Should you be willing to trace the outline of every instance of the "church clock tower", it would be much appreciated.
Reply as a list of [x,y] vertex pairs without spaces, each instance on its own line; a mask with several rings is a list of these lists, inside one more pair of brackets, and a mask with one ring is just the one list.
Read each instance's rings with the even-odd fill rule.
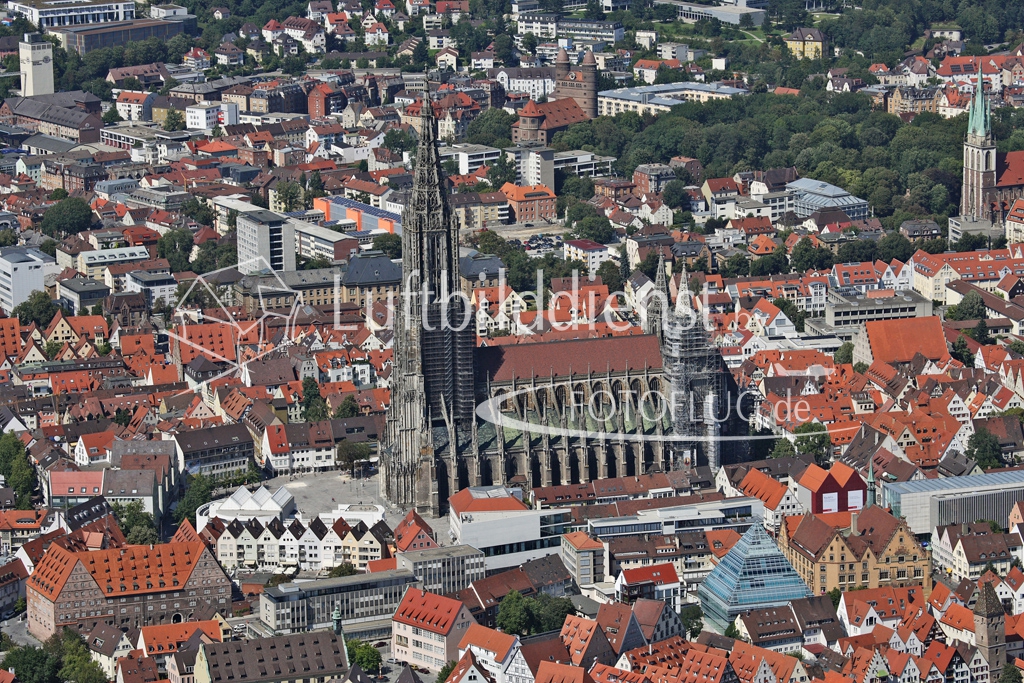
[[960,214],[964,220],[992,220],[991,202],[993,201],[996,184],[996,169],[997,161],[996,150],[991,131],[991,114],[989,104],[985,98],[980,62],[978,66],[979,71],[976,89],[969,108],[969,123],[964,148],[963,181]]

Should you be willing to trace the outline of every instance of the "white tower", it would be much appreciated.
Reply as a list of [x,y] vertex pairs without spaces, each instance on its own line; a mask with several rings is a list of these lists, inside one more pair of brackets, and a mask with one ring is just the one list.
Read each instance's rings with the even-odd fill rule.
[[29,97],[37,95],[48,95],[54,93],[53,61],[53,49],[51,43],[43,39],[42,35],[38,33],[24,34],[24,40],[19,45],[20,69],[22,73],[22,97]]

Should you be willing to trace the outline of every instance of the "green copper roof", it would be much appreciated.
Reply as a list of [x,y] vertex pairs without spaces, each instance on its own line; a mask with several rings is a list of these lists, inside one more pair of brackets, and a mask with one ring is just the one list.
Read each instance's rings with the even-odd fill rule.
[[990,106],[984,96],[981,69],[981,65],[979,61],[978,66],[978,77],[976,89],[969,108],[969,114],[968,135],[986,138],[990,135]]

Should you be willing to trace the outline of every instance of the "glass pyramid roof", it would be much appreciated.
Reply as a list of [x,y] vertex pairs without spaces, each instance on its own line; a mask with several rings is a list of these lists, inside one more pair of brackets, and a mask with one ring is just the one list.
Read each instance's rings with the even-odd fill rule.
[[746,610],[784,605],[793,600],[811,596],[811,592],[759,521],[754,523],[698,588],[698,593],[707,626],[723,632],[735,617]]

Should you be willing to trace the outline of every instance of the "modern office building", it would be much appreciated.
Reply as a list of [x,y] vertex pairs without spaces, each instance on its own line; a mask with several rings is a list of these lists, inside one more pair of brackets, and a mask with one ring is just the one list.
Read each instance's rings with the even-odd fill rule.
[[155,272],[132,272],[127,274],[125,285],[125,292],[139,292],[145,297],[148,305],[151,309],[157,301],[162,300],[165,304],[174,306],[175,302],[175,296],[178,284],[177,280],[169,273]]
[[487,571],[518,566],[524,562],[556,553],[561,545],[561,536],[571,518],[571,511],[564,509],[550,509],[538,510],[529,508],[513,490],[498,486],[465,488],[449,499],[449,531],[453,545],[469,545],[483,552]]
[[166,40],[183,32],[185,24],[179,21],[152,19],[137,19],[115,23],[54,27],[47,30],[60,38],[62,46],[68,50],[73,50],[83,55],[97,49],[124,46],[130,43],[155,38]]
[[912,290],[897,291],[881,289],[860,292],[852,288],[831,288],[827,295],[824,318],[808,319],[808,329],[818,334],[833,334],[845,341],[852,341],[855,334],[869,321],[908,318],[930,317],[933,313],[933,302]]
[[801,178],[787,184],[786,188],[795,194],[794,213],[801,218],[807,218],[816,211],[835,210],[842,210],[852,221],[867,218],[869,213],[869,209],[867,201],[854,196],[842,188],[825,182],[808,178]]
[[121,247],[121,248],[84,251],[77,255],[77,270],[92,279],[104,281],[104,270],[111,265],[131,263],[145,261],[151,258],[149,251],[144,247]]
[[722,633],[737,616],[747,610],[783,606],[794,600],[810,597],[811,593],[806,584],[768,534],[760,522],[752,526],[699,586],[698,595],[708,625]]
[[13,308],[26,300],[33,291],[45,291],[45,279],[48,274],[56,275],[60,270],[54,258],[34,248],[13,246],[0,249],[0,309],[9,316]]
[[346,234],[345,228],[355,229],[355,222],[346,219],[331,227],[326,227],[313,223],[296,219],[288,219],[293,226],[296,243],[297,254],[309,259],[324,258],[335,262],[348,260],[359,251],[359,243],[357,239]]
[[350,638],[376,638],[389,636],[391,632],[391,620],[409,587],[421,587],[415,575],[407,569],[397,569],[338,578],[285,584],[266,589],[260,597],[260,621],[264,627],[275,633],[299,633],[331,626],[334,609],[340,610],[345,635]]
[[680,82],[681,83],[659,84],[602,91],[598,93],[598,115],[603,116],[612,116],[625,111],[633,111],[639,114],[656,114],[670,111],[672,107],[687,102],[706,103],[713,100],[726,99],[749,94],[748,90],[718,83]]
[[405,569],[411,571],[426,591],[444,595],[449,595],[466,588],[475,581],[482,580],[486,574],[484,553],[469,545],[438,547],[415,551],[398,553],[396,557],[397,569]]
[[82,277],[75,277],[60,281],[57,286],[58,299],[61,305],[75,315],[83,315],[96,305],[102,305],[107,296],[111,293],[111,289],[101,280]]
[[697,4],[675,0],[655,0],[655,4],[674,6],[677,10],[677,18],[687,23],[695,23],[701,20],[717,19],[723,23],[738,26],[744,15],[749,15],[754,26],[760,26],[768,13],[764,10],[741,4],[731,4],[709,5]]
[[490,166],[503,154],[501,149],[484,145],[464,143],[438,149],[442,162],[448,159],[454,159],[459,167],[459,174],[465,175],[471,173],[484,166]]
[[239,268],[245,274],[263,270],[268,267],[275,271],[294,271],[296,267],[296,258],[294,226],[285,216],[266,210],[260,210],[238,215],[237,221],[238,249]]
[[719,500],[707,500],[678,506],[639,511],[636,515],[588,520],[586,529],[591,536],[603,540],[617,536],[656,535],[675,535],[683,532],[696,530],[733,529],[743,533],[756,521],[764,516],[764,504],[760,499],[747,497],[732,497]]
[[6,4],[10,12],[24,16],[32,23],[44,30],[59,27],[127,21],[135,18],[135,0],[11,0]]
[[892,508],[893,515],[905,517],[912,532],[919,536],[930,535],[936,527],[952,524],[971,523],[981,519],[994,521],[1004,528],[1008,527],[1008,516],[1014,504],[1024,498],[1024,470],[1010,471],[964,477],[955,477],[903,482],[887,482],[882,485],[882,505]]

